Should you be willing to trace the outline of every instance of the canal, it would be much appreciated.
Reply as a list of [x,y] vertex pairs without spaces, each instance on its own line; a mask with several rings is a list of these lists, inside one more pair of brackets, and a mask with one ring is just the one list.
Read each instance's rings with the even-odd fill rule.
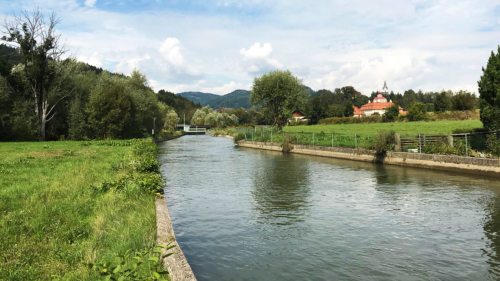
[[167,185],[165,192],[177,239],[198,279],[202,280],[499,280],[500,274],[500,183],[492,179],[421,169],[384,166],[360,162],[268,152],[234,147],[232,140],[207,136],[187,136],[161,144],[160,158]]

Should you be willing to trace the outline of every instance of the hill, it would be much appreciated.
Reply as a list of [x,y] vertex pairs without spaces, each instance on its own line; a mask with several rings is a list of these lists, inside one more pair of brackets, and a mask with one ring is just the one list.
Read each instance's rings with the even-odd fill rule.
[[215,109],[222,108],[250,108],[250,92],[246,90],[240,90],[236,90],[228,94],[221,96],[209,93],[195,92],[186,92],[178,93],[177,95],[192,101],[192,102],[197,103],[203,106],[207,105]]
[[[239,89],[229,93],[221,96],[209,93],[195,92],[186,92],[178,93],[177,95],[185,98],[203,106],[207,105],[215,109],[224,108],[243,108],[247,109],[251,107],[250,98],[250,91],[241,89]],[[310,88],[304,85],[304,89],[308,95],[308,96],[312,96],[315,92]]]
[[178,93],[177,95],[187,99],[195,103],[199,104],[203,106],[208,105],[213,101],[219,99],[220,97],[219,95],[211,94],[212,93],[194,92],[181,92],[183,93]]

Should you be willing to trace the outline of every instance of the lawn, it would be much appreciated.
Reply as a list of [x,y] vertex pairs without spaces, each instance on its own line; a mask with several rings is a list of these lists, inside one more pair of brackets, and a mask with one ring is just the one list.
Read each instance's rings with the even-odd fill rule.
[[402,136],[415,136],[419,134],[437,135],[444,135],[452,133],[453,130],[458,129],[471,129],[483,127],[480,120],[442,120],[438,121],[401,122],[379,123],[346,124],[322,125],[300,126],[287,126],[285,129],[286,132],[290,132],[329,133],[333,133],[343,135],[352,135],[356,134],[359,136],[374,136],[383,131],[388,131],[392,130],[398,133]]
[[95,270],[87,265],[105,262],[125,252],[151,248],[155,243],[156,224],[155,220],[154,193],[141,190],[137,188],[126,188],[122,190],[102,187],[112,186],[115,181],[142,174],[132,168],[130,163],[134,163],[134,145],[148,140],[76,142],[72,141],[42,142],[0,143],[0,280],[95,280],[99,278]]

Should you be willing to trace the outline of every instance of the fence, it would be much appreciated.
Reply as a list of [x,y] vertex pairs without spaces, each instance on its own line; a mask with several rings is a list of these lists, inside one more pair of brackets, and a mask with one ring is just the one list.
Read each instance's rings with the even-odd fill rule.
[[420,153],[441,154],[453,154],[465,156],[485,157],[488,154],[499,155],[500,141],[500,131],[494,132],[485,132],[465,133],[445,135],[430,135],[420,134],[415,137],[400,138],[400,151],[412,151]]
[[251,129],[247,129],[239,132],[244,134],[245,140],[254,141],[266,142],[283,143],[285,138],[292,144],[296,144],[312,146],[344,147],[357,148],[364,148],[368,149],[371,148],[374,138],[371,136],[363,136],[355,133],[351,135],[330,133],[290,132],[279,132],[273,129],[261,127],[257,128]]
[[[479,157],[493,157],[500,155],[500,132],[480,132],[476,133],[468,133],[445,135],[430,135],[420,134],[410,137],[400,137],[397,133],[395,140],[395,151],[436,154],[448,154]],[[292,144],[329,147],[341,147],[373,149],[377,136],[359,135],[357,133],[349,134],[297,132],[279,132],[272,128],[268,127],[256,127],[254,128],[242,129],[238,132],[244,134],[244,139],[251,141],[283,143],[285,138]]]

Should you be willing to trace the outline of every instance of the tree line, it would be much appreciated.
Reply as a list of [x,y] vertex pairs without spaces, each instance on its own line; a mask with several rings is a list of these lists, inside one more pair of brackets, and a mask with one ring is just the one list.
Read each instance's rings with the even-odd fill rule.
[[59,43],[59,35],[54,31],[58,21],[54,14],[47,18],[38,11],[23,13],[4,26],[2,40],[10,45],[0,44],[0,140],[31,140],[129,138],[151,137],[153,130],[158,133],[165,129],[172,130],[179,118],[176,111],[180,111],[192,115],[199,106],[183,98],[162,90],[156,93],[148,85],[146,77],[136,70],[129,76],[110,72],[69,58],[60,59],[64,52]]
[[[288,71],[274,71],[255,78],[251,98],[254,107],[250,110],[236,109],[223,109],[218,112],[205,108],[173,93],[163,90],[156,93],[149,87],[146,77],[136,70],[130,75],[117,74],[71,59],[60,59],[64,51],[59,44],[59,35],[54,31],[58,20],[53,14],[46,20],[40,12],[34,11],[15,18],[4,26],[2,40],[10,45],[0,45],[0,140],[33,140],[119,138],[136,138],[150,136],[153,132],[172,131],[177,123],[182,119],[194,124],[217,126],[241,124],[272,124],[283,127],[294,110],[303,111],[313,124],[330,117],[345,117],[353,115],[353,106],[362,106],[378,93],[373,92],[369,98],[350,86],[329,90],[324,89],[316,92],[307,92],[300,80]],[[499,113],[499,91],[500,55],[492,52],[479,84],[480,99],[466,91],[427,92],[408,90],[403,93],[384,93],[385,97],[404,109],[417,109],[422,112],[430,111],[467,110],[481,107],[481,119],[486,126],[498,127]]]

